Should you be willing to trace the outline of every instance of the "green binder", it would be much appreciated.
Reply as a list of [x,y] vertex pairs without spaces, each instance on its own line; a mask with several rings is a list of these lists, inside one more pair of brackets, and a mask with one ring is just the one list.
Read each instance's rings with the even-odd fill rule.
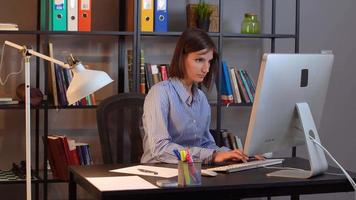
[[51,15],[52,21],[52,30],[55,31],[66,31],[67,29],[67,0],[50,0],[52,5],[51,4],[52,12],[52,17]]

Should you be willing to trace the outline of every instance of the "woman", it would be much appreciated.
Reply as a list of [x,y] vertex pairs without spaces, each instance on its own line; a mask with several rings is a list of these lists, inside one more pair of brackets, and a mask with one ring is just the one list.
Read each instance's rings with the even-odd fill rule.
[[190,153],[193,159],[202,161],[206,164],[215,163],[213,164],[221,163],[225,161],[238,160],[246,161],[247,157],[238,150],[231,150],[225,147],[220,148],[216,145],[212,136],[209,131],[211,113],[211,109],[204,93],[197,87],[196,83],[201,83],[208,88],[210,88],[218,66],[218,56],[215,45],[211,39],[204,31],[195,28],[184,31],[178,41],[169,70],[169,75],[170,79],[156,84],[152,87],[146,97],[144,105],[143,124],[145,133],[143,139],[143,144],[144,152],[140,162],[145,163],[154,163],[159,162],[172,163],[176,163],[177,159],[173,151],[175,149],[180,150],[189,148]]

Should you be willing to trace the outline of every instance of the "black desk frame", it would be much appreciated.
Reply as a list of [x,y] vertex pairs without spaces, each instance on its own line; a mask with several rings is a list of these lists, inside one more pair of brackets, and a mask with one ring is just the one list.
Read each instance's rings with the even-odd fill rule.
[[[69,194],[69,200],[75,200],[77,195],[76,190],[76,185],[79,185],[98,199],[140,199],[144,200],[151,199],[157,200],[162,199],[167,199],[172,200],[177,199],[190,199],[197,198],[206,200],[213,199],[235,199],[253,197],[280,196],[292,196],[292,199],[298,199],[298,195],[307,194],[344,192],[349,192],[353,190],[346,178],[342,176],[330,175],[326,174],[309,179],[300,179],[284,178],[268,177],[264,174],[275,170],[263,168],[228,174],[220,174],[216,177],[202,177],[202,185],[197,187],[175,188],[161,188],[149,190],[135,190],[119,191],[101,192],[85,179],[85,177],[112,176],[118,176],[123,174],[109,172],[109,170],[131,165],[95,165],[93,166],[72,166],[70,169]],[[283,164],[283,166],[302,168],[308,167],[308,163],[305,159],[297,158],[287,158]],[[141,176],[153,184],[158,179],[154,177]],[[329,171],[340,173],[337,169],[330,167]],[[351,174],[352,178],[356,179],[356,174]]]

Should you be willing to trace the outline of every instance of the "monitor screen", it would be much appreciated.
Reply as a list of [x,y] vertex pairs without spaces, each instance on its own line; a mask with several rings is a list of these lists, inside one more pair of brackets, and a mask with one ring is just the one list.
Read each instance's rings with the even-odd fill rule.
[[308,104],[317,129],[319,127],[323,108],[328,89],[328,85],[332,69],[333,58],[333,54],[264,54],[263,57],[257,83],[256,92],[249,123],[244,149],[244,153],[249,156],[269,152],[273,152],[302,144],[305,142],[305,136],[299,120],[296,104],[304,102]]

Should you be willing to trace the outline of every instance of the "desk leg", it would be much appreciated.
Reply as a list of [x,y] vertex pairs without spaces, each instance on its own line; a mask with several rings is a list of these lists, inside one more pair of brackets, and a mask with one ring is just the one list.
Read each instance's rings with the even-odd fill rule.
[[292,195],[291,198],[291,200],[300,200],[299,195]]
[[72,200],[76,200],[77,196],[77,188],[76,184],[74,180],[74,176],[72,172],[70,172],[69,182],[68,187],[68,193],[69,197],[68,195],[69,198],[67,199]]

